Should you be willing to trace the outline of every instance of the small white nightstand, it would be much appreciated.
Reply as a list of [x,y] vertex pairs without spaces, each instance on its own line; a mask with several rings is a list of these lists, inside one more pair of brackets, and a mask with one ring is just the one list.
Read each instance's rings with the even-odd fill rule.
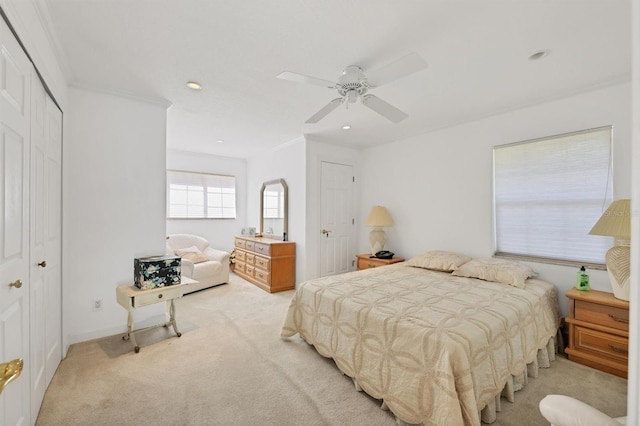
[[[176,325],[174,300],[183,296],[185,288],[188,284],[198,283],[188,278],[182,277],[181,284],[146,290],[140,289],[132,285],[124,285],[118,286],[116,290],[117,302],[128,311],[127,330],[127,334],[123,335],[123,340],[130,340],[133,344],[135,353],[139,353],[140,349],[135,339],[135,333],[162,326],[167,327],[171,325],[179,338],[181,335]],[[134,331],[133,314],[133,310],[137,308],[157,303],[166,302],[167,308],[170,318],[168,322],[145,328]]]

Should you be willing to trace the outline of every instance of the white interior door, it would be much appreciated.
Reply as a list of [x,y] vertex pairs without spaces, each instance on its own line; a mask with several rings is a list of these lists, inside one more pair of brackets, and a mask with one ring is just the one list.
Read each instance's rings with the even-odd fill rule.
[[0,18],[0,213],[0,362],[7,362],[21,357],[25,364],[25,370],[21,376],[7,386],[0,396],[0,425],[30,425],[30,392],[28,368],[29,362],[29,294],[30,290],[29,271],[29,196],[30,84],[31,64],[5,23]]
[[46,249],[45,242],[47,207],[46,198],[46,159],[47,155],[46,126],[46,93],[34,72],[31,85],[31,157],[30,214],[30,361],[29,365],[31,388],[31,415],[35,420],[46,389],[45,358],[45,333],[44,331],[46,302],[46,267],[38,266],[39,262],[46,261]]
[[[45,165],[46,187],[46,207],[44,240],[45,244],[45,256],[41,259],[46,261],[45,278],[45,323],[44,327],[45,341],[45,363],[46,387],[49,385],[62,358],[62,273],[61,269],[62,193],[62,112],[48,95],[46,101],[47,110],[46,121],[46,160]],[[37,263],[42,261],[36,258]]]
[[333,275],[346,272],[350,270],[355,253],[353,252],[354,242],[354,232],[353,197],[354,175],[352,166],[327,162],[322,162],[321,169],[321,210],[320,265],[320,272],[321,276]]
[[30,350],[31,416],[36,419],[47,387],[61,360],[61,216],[61,113],[45,91],[35,72],[32,77],[31,92],[31,163],[30,218]]

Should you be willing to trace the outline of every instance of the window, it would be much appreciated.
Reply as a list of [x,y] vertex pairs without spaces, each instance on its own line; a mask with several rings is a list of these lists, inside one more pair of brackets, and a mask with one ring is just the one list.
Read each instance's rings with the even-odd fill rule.
[[235,177],[218,175],[177,171],[167,171],[167,218],[236,218],[236,211]]
[[589,235],[589,231],[612,201],[611,166],[611,126],[495,147],[494,152],[494,222],[496,255],[512,255],[558,261],[565,261],[597,265],[604,264],[605,254],[611,243],[611,238]]

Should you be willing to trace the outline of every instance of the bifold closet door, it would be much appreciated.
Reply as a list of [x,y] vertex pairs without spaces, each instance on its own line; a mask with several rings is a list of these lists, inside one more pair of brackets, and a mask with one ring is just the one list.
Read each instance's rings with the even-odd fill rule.
[[30,413],[29,352],[29,302],[30,286],[29,231],[30,95],[32,65],[4,21],[0,18],[0,242],[0,363],[6,363],[16,359],[23,359],[24,367],[22,374],[7,385],[0,395],[0,424],[9,426],[18,425],[31,425]]

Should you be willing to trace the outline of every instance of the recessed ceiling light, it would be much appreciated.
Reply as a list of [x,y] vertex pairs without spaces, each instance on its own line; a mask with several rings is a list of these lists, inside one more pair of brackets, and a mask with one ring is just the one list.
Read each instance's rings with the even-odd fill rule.
[[342,127],[344,130],[348,130],[351,129],[351,126],[349,125],[345,125]]
[[531,55],[530,55],[528,59],[531,61],[539,60],[549,55],[550,51],[548,50],[542,50],[536,52]]
[[186,83],[186,85],[187,87],[193,90],[201,90],[201,86],[199,83],[191,81],[190,81]]
[[222,140],[218,140],[215,142],[222,144],[220,143],[224,143],[224,141]]

